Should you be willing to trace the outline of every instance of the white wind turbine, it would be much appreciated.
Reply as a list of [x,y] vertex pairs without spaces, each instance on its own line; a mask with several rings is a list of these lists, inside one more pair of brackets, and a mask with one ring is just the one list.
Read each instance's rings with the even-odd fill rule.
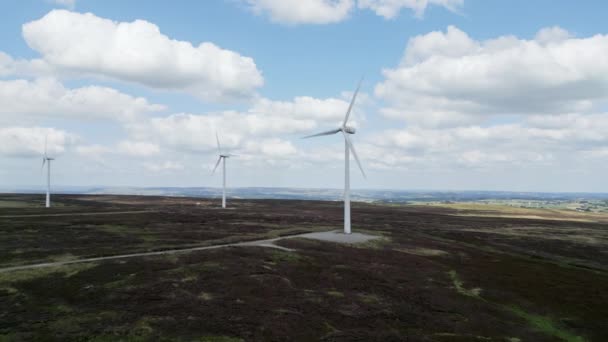
[[354,147],[348,135],[356,132],[355,128],[347,125],[349,118],[352,109],[361,85],[361,81],[360,81],[354,94],[347,111],[344,120],[339,128],[332,130],[304,137],[305,138],[309,138],[328,135],[332,135],[341,132],[345,140],[345,179],[344,202],[344,234],[351,234],[350,197],[350,153],[351,151],[365,179],[366,176]]
[[52,158],[48,157],[47,150],[48,140],[48,136],[46,136],[45,139],[45,146],[44,150],[43,161],[41,169],[43,169],[46,162],[47,164],[47,181],[46,202],[46,206],[48,209],[51,205],[50,198],[50,189],[51,161],[55,160]]
[[218,135],[216,132],[216,137],[217,145],[219,156],[218,160],[213,170],[212,174],[214,174],[220,163],[221,161],[222,163],[222,175],[223,179],[222,202],[222,208],[226,209],[226,159],[237,155],[221,153],[223,152],[222,151]]

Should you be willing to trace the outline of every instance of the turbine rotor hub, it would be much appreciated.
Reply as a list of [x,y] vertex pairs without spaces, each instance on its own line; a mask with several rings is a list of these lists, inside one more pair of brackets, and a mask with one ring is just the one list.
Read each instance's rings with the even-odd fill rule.
[[356,129],[354,127],[348,126],[344,126],[343,131],[346,133],[350,134],[354,134],[356,133]]

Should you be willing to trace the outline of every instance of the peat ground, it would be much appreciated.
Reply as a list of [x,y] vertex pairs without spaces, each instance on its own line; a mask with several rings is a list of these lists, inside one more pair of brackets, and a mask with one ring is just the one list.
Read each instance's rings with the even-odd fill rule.
[[[303,239],[280,240],[277,244],[295,250],[291,252],[259,247],[234,247],[176,255],[134,258],[32,270],[0,273],[0,340],[99,341],[147,341],[160,340],[199,341],[534,341],[603,341],[608,335],[608,225],[601,223],[546,219],[479,217],[473,212],[421,206],[394,206],[357,203],[353,204],[353,230],[381,235],[385,238],[362,245],[347,245]],[[0,267],[51,261],[251,240],[307,232],[340,229],[342,221],[341,202],[289,201],[281,200],[229,201],[234,210],[218,210],[216,202],[202,199],[122,196],[54,196],[57,208],[41,209],[42,196],[0,195]],[[40,216],[60,213],[76,213],[80,215]]]

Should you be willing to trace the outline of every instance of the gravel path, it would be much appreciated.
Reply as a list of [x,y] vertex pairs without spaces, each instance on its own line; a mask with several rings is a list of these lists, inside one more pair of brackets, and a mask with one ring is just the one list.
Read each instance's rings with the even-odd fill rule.
[[137,214],[153,212],[152,210],[142,210],[138,211],[124,211],[102,212],[70,213],[41,214],[19,215],[0,215],[0,218],[20,218],[41,217],[51,217],[74,216],[82,216],[105,215],[128,214]]
[[51,267],[56,267],[74,264],[96,262],[100,261],[140,257],[186,253],[197,251],[209,250],[229,247],[250,246],[273,248],[288,251],[294,251],[290,249],[273,244],[279,240],[297,238],[306,238],[325,241],[352,244],[366,242],[380,237],[377,236],[355,233],[348,235],[335,231],[328,232],[308,233],[279,237],[278,238],[258,240],[217,245],[188,248],[126,254],[110,256],[98,257],[63,261],[51,262],[0,268],[0,273],[32,269]]

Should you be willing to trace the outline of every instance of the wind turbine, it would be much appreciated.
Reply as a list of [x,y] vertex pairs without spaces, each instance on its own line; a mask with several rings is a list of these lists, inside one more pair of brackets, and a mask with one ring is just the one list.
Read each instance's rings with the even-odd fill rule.
[[50,185],[51,165],[51,161],[55,160],[52,158],[48,157],[47,150],[48,140],[48,136],[46,136],[45,139],[45,146],[42,165],[41,170],[44,168],[44,164],[48,162],[47,167],[47,181],[46,202],[46,208],[48,208],[51,206],[50,199]]
[[222,151],[218,135],[216,132],[216,137],[217,145],[219,156],[218,160],[213,170],[212,174],[214,174],[220,163],[221,161],[222,163],[222,176],[223,180],[222,201],[222,208],[226,209],[226,159],[237,155],[230,154],[226,154],[222,153]]
[[355,128],[347,125],[350,115],[352,109],[359,91],[362,81],[362,79],[359,83],[351,101],[341,126],[336,129],[307,136],[303,138],[309,138],[328,135],[332,135],[341,132],[345,141],[345,179],[344,202],[344,234],[351,234],[350,186],[350,153],[351,151],[364,178],[366,178],[366,176],[356,152],[354,146],[349,138],[349,134],[355,134]]

